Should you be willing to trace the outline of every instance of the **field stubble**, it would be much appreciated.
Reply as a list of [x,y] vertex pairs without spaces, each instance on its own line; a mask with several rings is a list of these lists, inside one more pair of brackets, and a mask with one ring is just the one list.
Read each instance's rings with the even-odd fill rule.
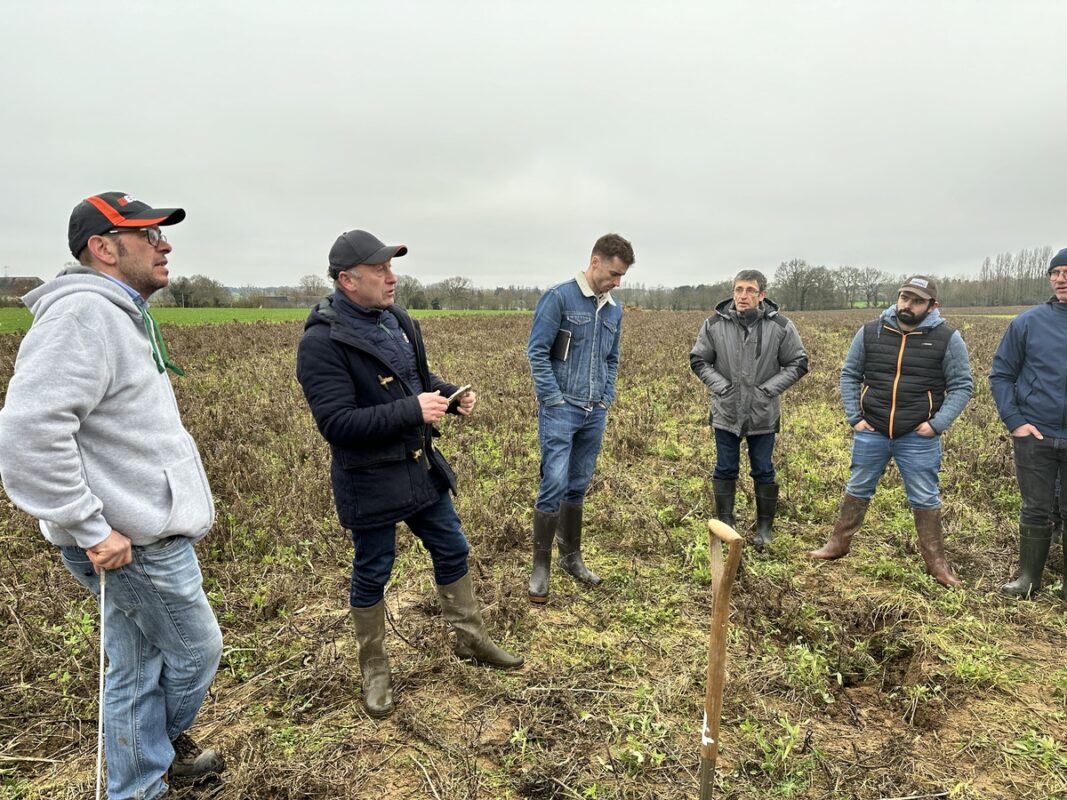
[[[714,459],[704,390],[689,371],[687,355],[703,314],[634,312],[626,316],[618,392],[587,507],[587,559],[605,580],[600,589],[586,590],[555,569],[547,608],[531,608],[526,601],[530,517],[538,470],[535,409],[524,351],[527,323],[508,316],[424,320],[433,368],[448,379],[475,384],[480,402],[471,420],[447,419],[442,443],[461,479],[457,508],[472,544],[471,568],[489,627],[505,646],[527,654],[525,669],[507,674],[470,667],[452,657],[426,554],[403,527],[387,602],[398,711],[385,722],[370,721],[359,705],[358,668],[345,614],[351,545],[335,519],[328,481],[328,458],[292,374],[298,323],[164,329],[173,354],[189,374],[175,383],[187,425],[199,442],[216,495],[219,522],[199,548],[205,581],[226,638],[222,667],[194,734],[224,749],[230,768],[222,782],[199,793],[179,789],[175,798],[679,798],[695,796],[710,597],[705,522],[714,509],[708,480]],[[888,472],[849,559],[813,564],[804,555],[828,534],[848,472],[849,431],[841,416],[836,377],[850,338],[869,313],[795,315],[811,357],[812,373],[786,395],[777,456],[783,493],[777,540],[765,555],[747,550],[734,595],[717,796],[725,798],[1067,797],[1067,628],[1061,606],[1050,593],[1033,603],[1003,601],[993,591],[1014,569],[1017,500],[1008,440],[991,403],[985,376],[1005,318],[968,317],[959,321],[975,362],[976,398],[946,437],[943,479],[948,551],[967,590],[945,592],[924,575],[899,475]],[[0,656],[0,798],[80,798],[90,795],[95,741],[96,609],[61,566],[32,523],[0,495],[0,626],[6,646]],[[0,393],[10,377],[19,336],[0,337]],[[751,483],[744,477],[738,501],[742,530],[753,522]],[[1062,554],[1056,547],[1046,577],[1051,585]]]

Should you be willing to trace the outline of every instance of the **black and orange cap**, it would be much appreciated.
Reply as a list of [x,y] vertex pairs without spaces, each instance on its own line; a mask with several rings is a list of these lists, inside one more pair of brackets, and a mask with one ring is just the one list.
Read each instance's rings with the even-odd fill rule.
[[72,254],[77,258],[92,236],[103,234],[109,230],[123,227],[140,228],[156,225],[171,225],[183,221],[187,213],[181,208],[155,209],[125,193],[116,191],[103,193],[86,198],[72,210],[68,228],[68,243]]

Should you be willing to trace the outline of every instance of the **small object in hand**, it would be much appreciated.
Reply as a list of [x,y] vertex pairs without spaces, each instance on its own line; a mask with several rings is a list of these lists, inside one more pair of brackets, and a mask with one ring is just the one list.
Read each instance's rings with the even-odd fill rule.
[[447,398],[449,404],[457,401],[470,392],[472,388],[472,384],[468,384],[462,386],[454,393]]

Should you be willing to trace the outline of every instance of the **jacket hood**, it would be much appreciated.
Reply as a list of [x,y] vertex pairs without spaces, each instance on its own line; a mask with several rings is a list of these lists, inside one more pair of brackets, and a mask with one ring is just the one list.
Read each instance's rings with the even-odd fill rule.
[[[729,319],[733,318],[733,311],[732,307],[734,302],[732,298],[728,298],[715,306],[715,312],[722,317]],[[770,299],[765,297],[760,306],[763,312],[762,316],[769,319],[775,316],[779,313],[779,305]]]
[[56,301],[74,294],[87,292],[101,295],[130,315],[134,320],[141,321],[141,313],[128,294],[118,285],[96,270],[78,265],[64,269],[57,277],[26,294],[22,299],[35,318],[40,318]]
[[332,305],[332,297],[328,297],[323,299],[311,308],[309,315],[305,322],[304,329],[305,331],[317,325],[330,325],[339,318],[337,312]]
[[[939,308],[935,308],[916,326],[916,330],[931,329],[935,328],[945,323],[945,320],[941,317]],[[886,324],[900,330],[900,325],[897,316],[896,304],[893,304],[882,312],[880,319]]]

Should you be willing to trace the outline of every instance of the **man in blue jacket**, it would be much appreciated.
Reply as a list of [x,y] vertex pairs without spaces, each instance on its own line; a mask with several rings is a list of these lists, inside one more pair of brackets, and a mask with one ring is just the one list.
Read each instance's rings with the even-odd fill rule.
[[529,600],[537,605],[547,602],[553,538],[558,543],[561,567],[580,582],[597,586],[601,579],[585,565],[581,551],[583,502],[595,467],[605,427],[607,409],[614,400],[623,310],[611,295],[635,260],[631,243],[617,234],[606,234],[596,241],[587,268],[568,281],[549,288],[538,302],[529,336],[527,352],[539,407],[538,421],[541,456],[541,480],[533,518],[533,568],[529,586]]
[[831,537],[824,546],[808,554],[815,559],[836,559],[848,554],[852,538],[861,526],[869,503],[891,457],[897,463],[913,511],[920,549],[929,575],[946,587],[960,585],[944,554],[939,478],[942,434],[961,413],[972,395],[973,385],[967,348],[958,331],[945,324],[938,309],[936,281],[922,275],[909,278],[899,289],[897,303],[856,332],[840,376],[840,388],[847,420],[853,429],[851,473]]
[[331,479],[340,524],[351,531],[354,548],[349,608],[358,641],[364,705],[370,715],[379,719],[393,712],[391,673],[384,645],[384,590],[394,562],[396,523],[404,521],[430,552],[443,615],[456,631],[455,652],[460,658],[499,668],[518,668],[524,660],[499,648],[486,632],[468,572],[468,543],[448,493],[455,491],[455,475],[433,441],[439,434],[433,425],[447,413],[470,415],[476,400],[474,391],[450,400],[460,387],[445,382],[429,370],[420,325],[394,302],[397,279],[390,260],[407,254],[406,246],[387,246],[367,231],[353,230],[339,236],[329,254],[329,273],[337,291],[312,309],[297,353],[297,375],[319,430],[332,449]]
[[[1019,577],[1000,588],[1002,592],[1013,596],[1030,597],[1039,590],[1052,536],[1050,520],[1057,477],[1067,486],[1067,321],[1067,251],[1065,247],[1051,259],[1048,274],[1053,295],[1048,301],[1017,316],[1010,323],[996,351],[990,376],[990,385],[1001,419],[1011,433],[1017,477],[1021,498],[1020,520]],[[1064,599],[1067,599],[1067,559],[1064,559]]]

